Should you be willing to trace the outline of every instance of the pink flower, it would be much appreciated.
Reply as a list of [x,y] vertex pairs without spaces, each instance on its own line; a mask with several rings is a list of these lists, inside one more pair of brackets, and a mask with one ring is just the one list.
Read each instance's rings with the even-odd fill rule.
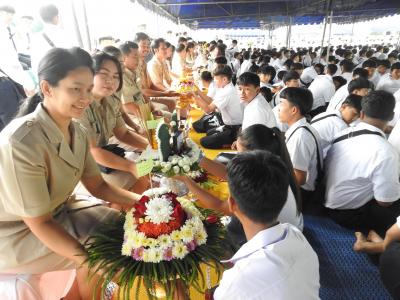
[[197,244],[195,240],[192,240],[192,241],[186,244],[186,245],[188,249],[189,252],[194,251],[197,246]]
[[133,250],[131,256],[136,260],[140,260],[138,261],[142,260],[144,248],[142,247],[138,248],[137,248]]
[[167,248],[164,252],[163,259],[167,261],[171,261],[173,258],[172,252],[172,248]]

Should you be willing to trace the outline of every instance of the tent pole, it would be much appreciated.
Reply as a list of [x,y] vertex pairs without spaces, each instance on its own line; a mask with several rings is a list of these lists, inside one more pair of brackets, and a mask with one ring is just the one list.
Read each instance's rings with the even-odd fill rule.
[[90,33],[88,21],[87,12],[86,4],[85,1],[87,0],[82,0],[83,10],[85,25],[86,37],[88,49],[91,51],[92,50],[92,46]]
[[287,28],[286,43],[286,48],[289,48],[290,46],[291,33],[292,25],[292,17],[289,17],[289,22]]
[[350,46],[353,42],[354,31],[355,23],[355,19],[353,18],[352,28],[350,42]]
[[400,32],[399,30],[398,37],[396,48],[398,51],[400,48]]
[[76,12],[75,6],[74,4],[74,0],[71,0],[70,3],[71,3],[72,15],[73,15],[74,25],[75,31],[78,41],[80,47],[84,48],[84,47],[81,34],[80,31],[77,17]]
[[328,46],[327,44],[328,51],[328,55],[329,57],[329,52],[330,42],[331,36],[332,24],[333,14],[333,10],[331,10],[329,20],[329,26],[328,41]]
[[332,4],[332,0],[328,0],[328,4],[326,10],[326,17],[324,19],[324,25],[322,38],[321,45],[319,60],[320,63],[322,53],[323,51],[324,41],[326,32],[327,22],[329,17],[329,13],[331,10]]

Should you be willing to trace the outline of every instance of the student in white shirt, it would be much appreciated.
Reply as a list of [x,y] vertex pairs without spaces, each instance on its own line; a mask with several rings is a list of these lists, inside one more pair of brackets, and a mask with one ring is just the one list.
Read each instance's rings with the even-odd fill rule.
[[341,73],[340,76],[341,76],[348,81],[347,82],[351,81],[353,76],[352,73],[354,66],[353,62],[350,60],[344,60],[340,62]]
[[[332,112],[336,110],[339,110],[342,104],[346,98],[349,94],[355,94],[361,96],[365,96],[369,91],[371,87],[371,85],[370,81],[363,77],[359,77],[355,79],[354,79],[347,84],[341,87],[335,94],[332,98],[330,102],[326,111]],[[364,69],[359,69],[362,70]]]
[[237,74],[240,69],[241,63],[240,64],[240,59],[241,53],[239,52],[234,52],[233,57],[234,58],[231,62],[231,66],[233,71],[233,74]]
[[381,253],[379,261],[379,268],[382,281],[394,299],[400,299],[400,216],[399,216],[396,223],[392,225],[385,235],[384,239],[374,231],[370,231],[366,238],[360,231],[355,233],[357,239],[353,247],[354,250],[358,252],[371,253]]
[[325,205],[328,209],[329,214],[339,225],[358,230],[374,229],[380,232],[385,231],[393,224],[400,213],[400,205],[399,160],[399,156],[393,146],[389,144],[383,132],[388,122],[393,116],[395,101],[393,95],[384,91],[372,91],[362,99],[362,109],[360,117],[361,122],[357,126],[346,129],[338,134],[332,146],[328,152],[325,162],[326,172],[326,200]]
[[226,65],[220,65],[214,71],[214,81],[217,87],[217,90],[212,102],[211,102],[200,92],[196,90],[196,104],[206,113],[216,112],[217,108],[221,114],[224,125],[223,127],[208,131],[206,137],[201,138],[200,142],[203,147],[213,149],[219,149],[225,146],[230,146],[236,139],[237,133],[241,126],[243,119],[243,110],[238,93],[231,81],[232,77],[232,71],[230,67]]
[[302,73],[300,77],[300,79],[302,86],[308,87],[315,78],[323,73],[324,67],[322,64],[319,63],[312,66],[305,68]]
[[322,168],[323,148],[318,134],[315,129],[310,126],[307,122],[305,116],[311,110],[313,99],[312,95],[309,90],[302,88],[286,88],[282,93],[282,100],[279,107],[279,115],[280,121],[289,125],[289,129],[285,132],[286,141],[286,145],[291,158],[297,183],[301,187],[302,197],[303,201],[311,200],[314,191],[316,187],[317,179],[320,180]]
[[298,73],[295,71],[289,71],[288,73],[287,71],[283,77],[282,81],[284,85],[282,89],[275,93],[271,102],[270,103],[272,107],[278,106],[281,100],[280,93],[281,95],[282,91],[289,87],[297,87],[301,86],[299,81],[300,77]]
[[337,66],[333,64],[330,64],[326,66],[325,75],[318,75],[311,84],[308,89],[310,90],[313,95],[314,102],[311,110],[309,113],[311,117],[313,117],[318,114],[326,110],[326,106],[334,95],[336,90],[332,78],[333,74],[335,74],[337,70]]
[[369,59],[362,64],[362,68],[366,69],[368,72],[368,80],[370,80],[374,85],[374,87],[376,87],[378,83],[380,75],[376,73],[377,63],[373,60]]
[[242,125],[242,130],[254,124],[262,124],[270,128],[276,127],[277,126],[274,115],[270,106],[268,103],[260,93],[260,81],[259,77],[255,74],[250,72],[245,72],[239,76],[237,84],[239,91],[240,98],[244,106],[244,113]]
[[272,84],[271,83],[273,79],[274,79],[276,75],[276,71],[274,67],[264,64],[265,65],[261,65],[257,73],[260,79],[260,87],[266,87],[270,89],[272,88]]
[[376,87],[376,90],[383,90],[393,94],[398,90],[400,89],[400,62],[396,62],[398,63],[393,64],[390,69],[390,73],[383,75],[380,79]]
[[361,107],[361,101],[362,97],[354,94],[350,94],[342,104],[338,111],[328,112],[324,112],[314,117],[311,122],[311,125],[318,133],[324,146],[323,153],[324,151],[324,158],[335,136],[340,132],[348,127],[348,126],[359,118]]
[[383,60],[379,60],[377,63],[377,72],[381,77],[387,73],[388,73],[388,70],[390,70],[391,64],[389,60],[385,59]]
[[239,220],[243,227],[248,242],[242,246],[228,262],[235,264],[231,269],[224,271],[221,281],[213,296],[214,300],[261,300],[266,299],[289,300],[295,299],[304,300],[319,299],[319,265],[317,255],[299,230],[289,224],[278,224],[277,218],[285,203],[289,184],[289,178],[286,166],[278,157],[267,152],[258,150],[239,154],[230,163],[228,167],[228,181],[231,194],[228,200],[230,210]]
[[243,61],[237,74],[237,76],[239,76],[243,73],[248,71],[252,64],[252,63],[250,59],[250,53],[249,51],[245,51],[243,54]]

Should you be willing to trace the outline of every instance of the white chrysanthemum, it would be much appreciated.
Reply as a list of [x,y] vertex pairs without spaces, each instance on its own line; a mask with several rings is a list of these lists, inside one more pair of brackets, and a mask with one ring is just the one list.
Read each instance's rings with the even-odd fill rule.
[[183,171],[187,173],[188,172],[190,171],[190,166],[188,165],[184,165],[183,167]]
[[145,251],[147,252],[146,260],[145,260],[146,262],[157,263],[161,262],[161,261],[163,257],[163,253],[160,249],[156,248],[151,248]]
[[168,235],[162,235],[157,238],[158,246],[163,249],[164,249],[168,248],[172,246],[172,240],[170,236]]
[[151,222],[155,224],[166,223],[170,221],[171,219],[171,215],[173,212],[173,208],[170,201],[162,197],[163,198],[155,198],[151,199],[146,203],[146,207],[147,209],[145,213],[145,215],[149,218]]
[[181,235],[180,231],[176,230],[171,233],[171,238],[173,241],[177,241],[181,240]]
[[188,249],[187,249],[186,245],[180,242],[176,243],[172,249],[172,255],[175,257],[179,259],[183,259],[188,253]]
[[175,174],[179,174],[180,170],[180,167],[179,166],[175,166],[174,165],[173,170]]
[[121,255],[127,256],[131,256],[132,248],[132,244],[129,242],[125,242],[122,247],[121,253],[123,254]]
[[189,241],[193,240],[194,235],[194,231],[192,226],[185,225],[181,227],[181,239],[186,243],[191,242]]
[[205,230],[204,229],[196,233],[195,238],[197,242],[198,245],[201,245],[206,243],[207,239],[207,234]]
[[134,248],[138,248],[141,247],[146,239],[146,237],[144,233],[140,232],[134,231],[132,238],[132,245]]

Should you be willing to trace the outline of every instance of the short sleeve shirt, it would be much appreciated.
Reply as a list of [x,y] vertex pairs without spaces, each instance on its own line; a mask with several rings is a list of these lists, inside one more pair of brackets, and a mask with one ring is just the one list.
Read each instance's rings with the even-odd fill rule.
[[140,78],[138,77],[136,72],[133,72],[126,68],[125,68],[124,72],[123,81],[123,86],[121,92],[121,97],[120,97],[123,104],[134,103],[138,104],[142,104],[145,102],[141,89],[141,85]]
[[261,124],[266,126],[270,128],[277,126],[276,120],[271,108],[267,101],[264,99],[262,95],[258,94],[249,104],[245,104],[243,121],[242,126],[242,130],[243,130],[252,125],[257,124]]
[[147,64],[143,61],[139,63],[138,70],[137,74],[138,74],[141,85],[141,89],[148,89],[150,88],[152,83],[150,78],[148,74],[147,68]]
[[[77,184],[82,177],[90,177],[100,175],[100,171],[91,154],[87,138],[84,132],[78,123],[72,121],[70,128],[72,143],[72,148],[67,142],[56,124],[40,104],[34,112],[26,116],[13,120],[0,134],[0,174],[8,174],[0,179],[0,271],[15,266],[19,261],[29,259],[21,253],[26,253],[25,248],[29,248],[29,244],[21,248],[18,242],[22,235],[28,234],[30,230],[22,220],[23,217],[37,217],[53,213],[58,207],[68,200]],[[32,259],[39,249],[29,249],[30,251],[35,250],[29,254]]]
[[243,118],[243,110],[238,93],[236,89],[231,82],[223,88],[218,88],[212,103],[217,107],[221,114],[223,121],[225,125],[241,125]]
[[104,98],[99,102],[94,100],[90,105],[85,111],[82,117],[77,120],[83,127],[87,133],[88,137],[92,140],[95,139],[97,147],[102,147],[108,144],[108,140],[112,137],[114,129],[126,125],[122,117],[119,101],[115,96],[112,96]]
[[170,85],[172,81],[169,72],[166,62],[160,61],[156,56],[152,56],[154,57],[149,61],[147,65],[147,69],[149,76],[151,80],[154,84],[158,84],[165,85],[165,84]]

